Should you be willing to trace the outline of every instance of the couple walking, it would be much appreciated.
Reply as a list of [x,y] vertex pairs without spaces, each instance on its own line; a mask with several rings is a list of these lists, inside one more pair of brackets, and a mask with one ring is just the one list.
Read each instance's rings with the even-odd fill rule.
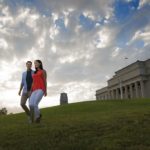
[[[22,77],[21,85],[20,86],[19,93],[17,94],[21,95],[21,100],[20,104],[22,108],[23,108],[27,115],[29,119],[30,124],[31,123],[35,122],[36,123],[40,123],[41,118],[42,116],[38,107],[38,105],[44,95],[47,96],[47,76],[46,72],[43,68],[43,64],[42,64],[41,60],[35,60],[34,63],[35,67],[35,71],[32,70],[32,63],[31,61],[27,61],[26,63],[27,71],[23,72]],[[29,97],[29,109],[26,105],[26,102]],[[21,93],[22,91],[22,95]]]

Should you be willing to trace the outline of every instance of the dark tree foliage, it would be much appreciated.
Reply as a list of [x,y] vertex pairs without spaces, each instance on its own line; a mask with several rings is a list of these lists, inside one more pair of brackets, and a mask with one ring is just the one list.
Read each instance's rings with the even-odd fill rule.
[[0,115],[7,115],[7,110],[4,106],[4,108],[0,109]]

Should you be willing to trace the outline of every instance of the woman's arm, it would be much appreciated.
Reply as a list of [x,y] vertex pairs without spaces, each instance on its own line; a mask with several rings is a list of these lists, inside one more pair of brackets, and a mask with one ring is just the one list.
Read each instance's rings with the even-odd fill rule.
[[46,90],[45,92],[45,96],[47,96],[47,74],[45,70],[43,71],[44,79],[45,84],[44,82]]

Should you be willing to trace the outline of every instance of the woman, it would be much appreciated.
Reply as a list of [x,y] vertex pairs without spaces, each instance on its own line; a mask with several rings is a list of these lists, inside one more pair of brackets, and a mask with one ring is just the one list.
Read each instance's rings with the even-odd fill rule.
[[39,123],[41,119],[42,116],[41,115],[40,111],[38,107],[38,105],[44,95],[47,96],[47,76],[46,72],[43,68],[43,66],[41,60],[36,60],[34,61],[35,67],[35,71],[33,75],[32,74],[33,81],[32,85],[31,94],[29,102],[30,111],[31,115],[31,121],[34,122]]

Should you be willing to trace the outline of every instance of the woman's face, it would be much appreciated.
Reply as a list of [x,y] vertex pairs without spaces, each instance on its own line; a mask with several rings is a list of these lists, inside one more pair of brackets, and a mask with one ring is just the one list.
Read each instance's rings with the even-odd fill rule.
[[35,68],[39,68],[40,64],[39,62],[35,61],[34,62]]

